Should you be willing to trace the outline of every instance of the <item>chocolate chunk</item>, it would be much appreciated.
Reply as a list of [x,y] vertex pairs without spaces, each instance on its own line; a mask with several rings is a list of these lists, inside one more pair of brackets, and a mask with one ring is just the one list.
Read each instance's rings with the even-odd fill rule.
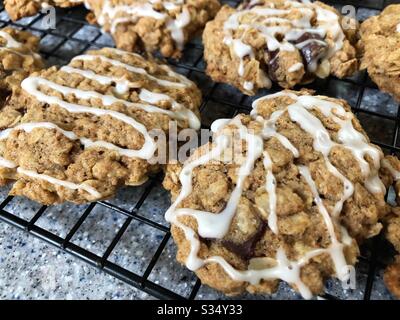
[[261,1],[253,0],[247,0],[242,3],[242,9],[245,10],[249,10],[263,3]]
[[267,48],[267,51],[269,55],[270,61],[275,60],[273,59],[277,58],[278,54],[279,54],[279,50],[277,49],[273,51],[269,51]]
[[324,38],[322,37],[317,33],[304,32],[298,39],[291,41],[290,42],[294,44],[298,44],[304,42],[308,40],[313,39],[324,41]]
[[260,239],[264,233],[266,226],[266,224],[262,223],[260,223],[258,229],[252,237],[251,237],[246,241],[242,243],[237,243],[230,240],[222,240],[221,243],[223,246],[240,257],[246,260],[247,260],[254,256],[254,248],[256,244]]
[[214,240],[210,238],[206,238],[199,236],[201,235],[198,235],[200,242],[205,244],[208,248],[209,247],[211,246],[211,242]]
[[279,51],[278,49],[273,51],[269,51],[267,48],[266,51],[268,54],[269,59],[268,60],[267,70],[266,70],[270,79],[274,81],[277,81],[277,78],[276,73],[279,68],[279,56],[278,58]]
[[326,54],[327,50],[327,46],[325,46],[319,43],[315,42],[310,42],[310,43],[306,45],[300,49],[301,51],[302,56],[307,66],[307,71],[311,72],[315,72],[317,68],[317,64],[320,58],[324,56]]
[[[323,38],[319,34],[306,32],[302,36],[295,40],[290,43],[297,44],[302,56],[306,66],[307,66],[307,71],[311,72],[315,72],[317,68],[318,60],[323,57],[326,53],[328,49],[328,45],[325,43]],[[300,45],[305,42],[309,40],[320,40],[318,41],[311,41],[304,45]]]

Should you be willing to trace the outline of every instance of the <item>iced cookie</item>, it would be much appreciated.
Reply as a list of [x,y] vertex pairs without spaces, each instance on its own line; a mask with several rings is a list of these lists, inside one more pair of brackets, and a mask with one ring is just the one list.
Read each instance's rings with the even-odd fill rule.
[[38,53],[39,39],[30,33],[25,31],[21,31],[8,27],[0,30],[0,82],[1,100],[4,100],[11,90],[18,89],[21,81],[32,72],[42,69],[44,66],[42,59]]
[[385,201],[386,188],[392,181],[387,172],[381,169],[382,151],[370,142],[346,101],[320,96],[312,96],[308,92],[283,91],[254,101],[251,116],[239,115],[232,119],[218,120],[213,124],[214,137],[212,142],[197,149],[189,160],[182,165],[169,165],[163,186],[171,191],[173,203],[166,214],[166,218],[172,225],[172,234],[178,247],[177,259],[196,273],[203,283],[232,296],[246,291],[257,294],[273,293],[277,288],[279,280],[288,282],[307,299],[324,291],[324,280],[330,277],[336,277],[344,281],[354,278],[353,266],[359,254],[358,243],[377,234],[383,229],[379,220],[391,210]]
[[236,9],[226,5],[219,12],[214,20],[208,23],[203,34],[203,40],[205,48],[204,56],[207,63],[207,73],[217,82],[229,83],[249,95],[253,95],[261,88],[269,88],[274,81],[284,88],[291,88],[298,84],[310,82],[316,77],[325,78],[331,75],[341,78],[351,75],[358,67],[355,49],[353,45],[356,41],[356,22],[348,18],[344,19],[335,9],[320,2],[302,2],[291,0],[254,0],[245,2]]
[[66,201],[82,203],[111,197],[121,185],[135,186],[144,183],[160,166],[157,161],[153,161],[158,149],[153,133],[168,132],[170,122],[177,123],[178,129],[187,128],[200,129],[198,109],[201,102],[201,94],[196,85],[167,66],[152,59],[145,59],[139,55],[109,48],[96,51],[90,51],[73,59],[68,65],[59,69],[55,67],[33,74],[21,83],[22,90],[11,97],[1,109],[0,118],[0,181],[2,185],[15,181],[11,191],[11,195],[21,195],[47,205]]
[[37,15],[36,14],[43,8],[50,6],[69,7],[77,5],[82,4],[84,0],[5,0],[4,2],[5,8],[11,19],[15,21],[24,17]]
[[394,295],[398,298],[400,299],[400,256],[396,256],[396,261],[387,268],[384,274],[384,280],[388,288],[392,293]]
[[94,0],[86,0],[85,2],[88,8],[92,10],[94,14],[90,20],[99,24],[106,31],[111,33],[115,40],[117,47],[129,51],[145,50],[151,52],[158,50],[166,57],[178,57],[180,56],[185,44],[194,34],[202,29],[208,20],[212,19],[220,8],[219,0],[106,0],[102,1]]
[[361,65],[361,69],[367,69],[369,75],[382,91],[392,94],[396,100],[400,101],[400,5],[389,5],[379,16],[375,16],[368,19],[361,25],[361,47],[363,54]]
[[[384,280],[387,287],[391,292],[395,296],[400,299],[400,255],[397,255],[395,262],[388,266],[384,274]],[[386,237],[393,245],[396,250],[400,254],[400,208],[398,207],[393,209],[392,215],[388,218],[387,224]]]
[[386,176],[390,176],[393,183],[394,188],[396,192],[396,199],[400,206],[400,160],[395,156],[386,156],[382,161],[382,167],[385,172],[386,170]]
[[[392,208],[392,213],[385,219],[386,223],[386,238],[390,241],[397,252],[400,253],[400,207]],[[391,176],[396,194],[396,200],[399,205],[400,201],[400,162],[398,158],[394,156],[388,156],[383,160],[382,165],[387,175]],[[384,280],[388,288],[396,297],[400,298],[400,255],[398,255],[394,263],[387,267],[384,276]]]

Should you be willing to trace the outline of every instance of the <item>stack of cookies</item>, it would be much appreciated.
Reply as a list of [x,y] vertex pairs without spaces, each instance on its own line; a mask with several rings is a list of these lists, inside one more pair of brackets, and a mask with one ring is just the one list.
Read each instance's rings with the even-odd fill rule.
[[[335,9],[321,2],[286,0],[246,0],[237,8],[221,6],[217,0],[85,0],[67,1],[5,0],[5,6],[13,20],[36,14],[43,6],[53,5],[63,7],[84,4],[90,11],[88,19],[112,34],[117,47],[89,51],[72,59],[67,66],[46,68],[38,53],[38,39],[28,33],[7,28],[0,31],[1,61],[0,87],[2,100],[0,111],[0,185],[14,183],[10,194],[26,197],[47,205],[65,202],[84,203],[112,197],[120,185],[136,186],[142,184],[154,173],[165,170],[164,187],[172,193],[172,204],[165,215],[178,248],[177,260],[195,272],[202,282],[228,295],[244,293],[270,294],[276,291],[280,280],[286,281],[306,299],[323,292],[326,279],[334,277],[347,282],[359,255],[359,244],[383,231],[400,252],[400,209],[389,205],[384,198],[392,185],[400,199],[400,160],[394,156],[385,156],[379,147],[372,144],[346,101],[318,95],[300,87],[318,78],[351,76],[360,69],[366,69],[379,88],[400,101],[400,5],[388,6],[379,16],[369,18],[360,27],[357,21],[340,15]],[[183,163],[163,165],[154,161],[163,145],[153,134],[156,130],[168,136],[171,123],[175,124],[179,132],[186,129],[199,130],[201,126],[199,109],[202,101],[201,92],[194,83],[150,55],[158,50],[165,57],[180,58],[185,45],[195,33],[203,29],[204,57],[207,64],[207,73],[214,81],[231,84],[247,95],[255,95],[259,89],[279,85],[284,91],[262,97],[253,103],[251,115],[240,114],[232,119],[219,119],[212,126],[213,140],[194,150],[191,157]],[[386,283],[393,293],[400,296],[400,263],[398,258],[385,274]]]

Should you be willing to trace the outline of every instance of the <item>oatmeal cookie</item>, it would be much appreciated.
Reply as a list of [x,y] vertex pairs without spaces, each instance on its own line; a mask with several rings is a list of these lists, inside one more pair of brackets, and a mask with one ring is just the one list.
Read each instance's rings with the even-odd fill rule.
[[69,7],[81,4],[85,1],[83,0],[4,0],[5,8],[11,19],[15,21],[24,17],[33,16],[37,14],[42,8],[46,8],[48,6]]
[[396,257],[396,261],[388,267],[385,271],[384,276],[384,280],[388,289],[392,292],[393,295],[400,299],[400,255]]
[[393,245],[396,250],[400,253],[400,207],[397,207],[392,209],[392,213],[387,220],[388,220],[387,231],[387,238]]
[[21,81],[32,72],[40,70],[44,67],[43,62],[38,52],[39,39],[28,32],[7,27],[0,30],[0,83],[1,101],[14,89],[18,89]]
[[400,205],[400,160],[395,156],[391,156],[391,155],[385,157],[382,162],[382,170],[384,170],[386,174],[385,175],[386,177],[390,176],[390,181],[393,185],[396,192],[396,200],[399,205]]
[[97,23],[102,26],[104,30],[111,33],[115,40],[117,47],[129,51],[145,50],[151,52],[158,50],[166,57],[180,57],[182,51],[185,43],[198,31],[203,28],[207,21],[213,18],[219,9],[220,5],[218,0],[106,0],[102,1],[94,0],[86,0],[85,3],[94,13],[90,20]]
[[341,78],[348,76],[358,69],[358,62],[354,45],[357,41],[357,22],[343,17],[333,8],[320,2],[304,3],[293,0],[254,0],[246,1],[237,10],[227,5],[220,10],[215,19],[207,24],[203,36],[205,51],[204,56],[207,63],[207,72],[215,81],[228,83],[238,88],[246,94],[253,95],[261,88],[269,88],[274,81],[284,88],[291,88],[298,84],[306,83],[312,81],[315,77],[324,78],[331,75]]
[[379,16],[370,17],[362,24],[360,30],[361,35],[360,46],[362,52],[361,69],[367,69],[369,75],[382,91],[392,94],[397,101],[400,101],[400,4],[388,6]]
[[[396,194],[396,201],[399,206],[400,204],[400,160],[394,156],[386,156],[382,163],[382,168],[384,176],[390,178],[385,183],[386,185],[393,184]],[[386,226],[386,237],[392,244],[397,252],[400,253],[400,207],[394,207],[389,215],[385,218]],[[389,290],[400,299],[400,256],[396,256],[396,261],[386,269],[384,276],[384,280]]]
[[73,59],[68,65],[59,69],[54,67],[33,74],[22,82],[20,91],[10,97],[0,111],[0,185],[15,181],[10,194],[24,196],[47,205],[66,201],[81,203],[111,197],[120,185],[139,185],[145,182],[149,175],[159,169],[159,161],[153,161],[160,155],[156,140],[162,142],[160,133],[168,133],[170,123],[177,124],[178,129],[187,128],[200,129],[198,108],[201,102],[201,93],[192,82],[151,58],[145,59],[139,55],[109,48],[91,51]]
[[350,277],[349,266],[354,265],[359,254],[358,244],[367,238],[377,235],[383,227],[379,221],[391,211],[385,200],[386,188],[392,181],[387,171],[381,170],[382,150],[370,142],[346,101],[320,96],[311,96],[308,91],[284,91],[255,100],[251,116],[239,115],[232,119],[217,120],[212,126],[214,133],[213,142],[198,148],[189,160],[182,165],[172,164],[168,166],[164,183],[165,188],[171,191],[173,203],[166,213],[166,218],[172,225],[172,234],[178,247],[177,260],[196,272],[202,282],[229,295],[239,294],[245,291],[252,293],[271,293],[276,291],[279,279],[288,282],[307,299],[323,291],[325,278],[333,276],[346,281]]

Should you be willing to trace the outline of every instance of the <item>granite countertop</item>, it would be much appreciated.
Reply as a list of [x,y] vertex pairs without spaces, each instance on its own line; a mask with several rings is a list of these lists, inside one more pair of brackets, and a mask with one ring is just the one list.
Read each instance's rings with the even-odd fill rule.
[[[34,237],[3,222],[0,222],[0,299],[152,299],[149,295],[128,285],[109,275]],[[71,225],[77,219],[75,205],[66,205],[52,208],[37,221],[38,225],[61,235],[64,229]],[[25,219],[30,219],[40,206],[28,200],[15,197],[5,209]],[[96,247],[100,247],[102,241],[98,239],[90,239],[83,231],[82,239],[86,238],[86,248],[94,250]],[[0,200],[4,199],[7,193],[7,188],[2,188],[0,192]],[[104,220],[104,227],[107,223],[112,227],[115,217],[110,216],[110,220]],[[112,232],[110,227],[107,231]]]
[[0,223],[0,299],[152,299],[149,295],[126,284],[109,275],[97,270],[41,241],[4,223]]
[[[132,287],[52,246],[0,221],[0,299],[154,299],[145,293]],[[164,235],[161,231],[134,220],[108,259],[113,262],[138,274],[143,273]],[[101,255],[124,222],[126,217],[97,204],[78,232],[71,240],[75,244]],[[188,296],[196,280],[194,275],[175,261],[176,248],[171,238],[149,277],[154,282],[184,296]],[[77,206],[67,204],[48,208],[36,224],[41,227],[63,237],[71,228],[79,218],[86,206]],[[168,193],[159,186],[155,186],[138,212],[145,217],[162,224],[166,225],[163,215],[170,203]],[[381,113],[392,117],[398,114],[398,105],[387,95],[380,92],[372,87],[364,91],[360,106],[362,110]],[[362,112],[357,115],[372,138],[391,145],[394,127],[394,120],[380,118]],[[337,281],[331,280],[326,284],[327,292],[342,299],[362,299],[366,281],[367,264],[360,263],[357,269],[357,289],[345,292]],[[333,79],[321,93],[346,99],[354,106],[357,101],[358,85]],[[28,221],[41,206],[23,198],[15,198],[4,209]],[[146,186],[135,188],[123,188],[111,202],[128,210],[132,209]],[[64,20],[53,33],[44,35],[41,43],[43,52],[52,52],[55,43],[61,39],[56,33],[68,34],[70,27]],[[257,296],[245,295],[238,298],[255,299],[296,299],[301,297],[282,282],[279,292],[271,296]],[[71,40],[57,48],[57,54],[67,60],[83,49],[78,42]],[[384,285],[381,270],[376,276],[371,299],[392,299]],[[83,26],[79,31],[75,31],[74,38],[91,41],[99,30],[91,26]],[[196,299],[219,299],[228,298],[203,285],[197,294]],[[113,45],[108,35],[102,35],[95,40],[97,45]],[[224,85],[217,85],[221,95],[232,96],[232,89]],[[362,19],[378,11],[359,9],[358,14]],[[7,196],[8,188],[0,188],[0,202]],[[210,86],[210,81],[197,81],[204,91]],[[49,56],[49,64],[56,64],[66,62]],[[355,76],[354,80],[356,84],[363,81],[361,77]],[[5,13],[1,11],[0,20],[6,21]],[[30,18],[20,23],[29,23]]]

